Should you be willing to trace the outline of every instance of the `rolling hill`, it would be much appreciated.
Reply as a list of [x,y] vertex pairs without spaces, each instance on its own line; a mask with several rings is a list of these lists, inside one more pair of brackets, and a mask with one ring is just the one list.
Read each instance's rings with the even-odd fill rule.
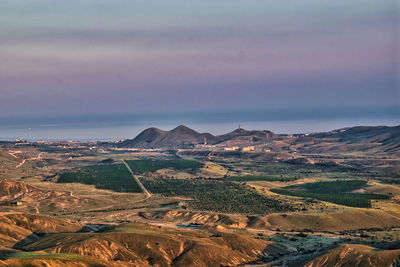
[[218,136],[218,138],[222,141],[226,141],[243,138],[243,137],[253,139],[252,141],[254,142],[263,140],[267,140],[272,138],[277,137],[277,135],[271,131],[265,130],[251,130],[249,131],[242,128],[238,128],[238,129],[226,134]]
[[377,267],[385,267],[398,266],[399,263],[398,260],[400,256],[400,250],[379,250],[375,248],[364,245],[352,244],[347,244],[339,247],[321,256],[305,265],[305,267],[318,267],[341,266],[354,266]]
[[155,148],[164,147],[166,148],[183,147],[196,144],[204,144],[204,142],[210,144],[214,144],[219,142],[219,138],[212,135],[208,133],[200,133],[182,125],[181,125],[170,131],[164,131],[157,128],[150,128],[143,131],[138,136],[131,140],[126,140],[118,144],[118,146],[123,147],[148,148]]
[[119,147],[151,148],[186,148],[199,144],[207,144],[211,145],[218,144],[229,145],[246,142],[255,142],[259,143],[268,141],[277,136],[277,135],[270,131],[262,130],[255,130],[249,131],[239,128],[229,133],[223,135],[215,136],[209,133],[201,133],[182,125],[181,125],[169,131],[164,131],[154,127],[146,129],[133,139],[129,139],[122,142],[118,143]]
[[356,126],[358,127],[345,128],[322,133],[311,134],[307,136],[302,136],[296,139],[293,143],[297,148],[298,151],[304,153],[336,153],[359,152],[374,154],[400,154],[400,126],[389,127],[387,126],[378,126],[374,127],[366,126]]
[[146,129],[133,139],[132,138],[116,144],[120,147],[141,148],[190,148],[200,144],[216,145],[221,148],[235,146],[241,147],[248,146],[255,146],[255,150],[263,151],[267,149],[274,152],[326,153],[347,153],[360,152],[372,154],[394,154],[398,155],[400,152],[400,126],[391,127],[385,126],[359,126],[318,133],[290,135],[279,135],[267,130],[247,130],[239,128],[229,133],[217,136],[207,133],[200,133],[185,126],[181,125],[170,131],[165,131],[155,128]]
[[[48,212],[52,213],[60,211],[73,210],[80,208],[91,207],[96,205],[96,200],[87,197],[75,196],[69,191],[43,190],[22,182],[11,181],[6,179],[0,179],[0,210],[6,210],[11,209],[15,211],[32,212],[32,213],[43,212]],[[18,201],[22,205],[15,206]],[[8,203],[15,203],[9,207]]]
[[0,213],[0,246],[12,246],[21,241],[29,237],[32,241],[37,239],[37,234],[68,232],[75,232],[79,230],[84,226],[81,224],[51,217],[41,215],[24,213]]
[[[111,230],[100,233],[83,233],[69,225],[56,230],[76,230],[68,232],[53,231],[53,234],[44,235],[33,239],[28,242],[19,242],[12,248],[21,250],[31,256],[30,261],[37,260],[45,261],[48,254],[47,261],[64,261],[62,266],[104,266],[99,263],[109,262],[114,263],[105,266],[222,266],[234,266],[255,260],[262,251],[270,242],[249,237],[244,235],[223,233],[210,234],[206,231],[199,231],[195,233],[189,231],[169,230],[145,224],[133,223],[118,226]],[[99,265],[66,265],[65,260],[71,257],[74,262],[82,261],[83,257],[97,260]],[[9,258],[3,266],[14,266],[5,264],[15,262],[19,263],[18,254],[14,255],[18,258],[12,258],[13,254]],[[20,240],[30,234],[30,230],[24,228],[27,232],[20,236]],[[33,266],[22,264],[20,266]],[[42,258],[37,252],[42,253]]]

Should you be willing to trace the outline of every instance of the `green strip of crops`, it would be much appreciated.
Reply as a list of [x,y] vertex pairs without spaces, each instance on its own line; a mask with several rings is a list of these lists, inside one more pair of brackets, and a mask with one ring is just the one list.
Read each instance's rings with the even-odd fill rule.
[[371,208],[371,199],[389,199],[389,195],[368,193],[350,193],[350,191],[356,190],[366,185],[367,182],[362,180],[341,180],[337,181],[321,182],[303,184],[279,188],[272,189],[269,191],[279,194],[300,197],[311,198],[352,207]]
[[93,185],[97,188],[102,189],[107,189],[112,190],[118,192],[143,192],[124,164],[105,164],[103,165],[99,165],[89,166],[82,168],[78,171],[74,172],[62,173],[59,178],[57,182],[60,183],[80,183],[84,184]]

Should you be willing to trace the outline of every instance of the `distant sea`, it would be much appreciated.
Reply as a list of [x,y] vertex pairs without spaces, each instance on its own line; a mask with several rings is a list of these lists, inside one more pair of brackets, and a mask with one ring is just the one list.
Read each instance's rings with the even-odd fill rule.
[[208,132],[215,135],[227,133],[236,129],[240,126],[245,129],[271,130],[276,133],[285,134],[319,132],[355,126],[376,126],[380,125],[393,126],[400,125],[400,109],[396,107],[381,109],[348,109],[282,109],[215,111],[183,112],[147,113],[137,114],[102,114],[88,115],[30,116],[7,116],[0,117],[0,140],[11,141],[17,139],[32,141],[68,140],[85,141],[110,141],[120,139],[133,138],[143,130],[150,127],[155,127],[165,130],[170,130],[182,124],[200,132]]

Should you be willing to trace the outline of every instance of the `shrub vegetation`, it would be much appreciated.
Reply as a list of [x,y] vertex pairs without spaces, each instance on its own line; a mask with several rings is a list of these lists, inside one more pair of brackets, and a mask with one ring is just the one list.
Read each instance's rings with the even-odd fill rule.
[[244,185],[227,181],[220,181],[205,179],[172,179],[157,177],[159,178],[140,178],[145,187],[153,193],[158,193],[167,196],[181,196],[193,199],[189,202],[189,206],[194,209],[226,213],[259,214],[265,214],[273,212],[291,210],[289,206],[278,201],[259,194],[254,190]]

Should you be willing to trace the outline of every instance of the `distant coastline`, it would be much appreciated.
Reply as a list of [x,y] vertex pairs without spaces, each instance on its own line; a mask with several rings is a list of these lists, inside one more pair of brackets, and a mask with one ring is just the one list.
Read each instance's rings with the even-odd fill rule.
[[176,112],[148,112],[124,114],[54,115],[30,116],[0,116],[0,140],[6,140],[23,139],[32,141],[39,140],[78,140],[83,141],[88,140],[92,141],[96,140],[109,141],[117,139],[133,138],[143,130],[150,127],[155,127],[165,130],[170,130],[178,125],[182,124],[202,132],[208,132],[216,135],[225,133],[237,128],[239,124],[249,130],[269,130],[279,134],[291,134],[328,131],[341,128],[361,125],[366,126],[394,126],[400,123],[400,108],[395,106],[390,108],[321,108],[317,109],[299,108],[251,110],[242,110],[238,108],[234,110],[219,110]]
[[[62,125],[50,127],[32,126],[30,129],[23,126],[10,128],[0,127],[0,141],[14,141],[18,138],[32,142],[37,141],[65,141],[69,140],[85,142],[88,141],[113,141],[119,139],[125,139],[134,138],[143,130],[150,127],[157,127],[166,130],[171,130],[182,122],[169,122],[160,122],[157,124],[148,124],[142,123],[135,125],[103,125],[99,126],[93,125]],[[232,122],[226,123],[213,122],[207,123],[184,123],[189,127],[197,130],[201,132],[209,132],[213,134],[223,134],[237,128],[240,123],[245,129],[252,130],[270,130],[279,134],[294,134],[318,132],[324,132],[347,127],[360,126],[396,126],[400,124],[398,120],[366,120],[318,120],[296,121],[276,121],[254,122],[248,121],[233,123]]]

